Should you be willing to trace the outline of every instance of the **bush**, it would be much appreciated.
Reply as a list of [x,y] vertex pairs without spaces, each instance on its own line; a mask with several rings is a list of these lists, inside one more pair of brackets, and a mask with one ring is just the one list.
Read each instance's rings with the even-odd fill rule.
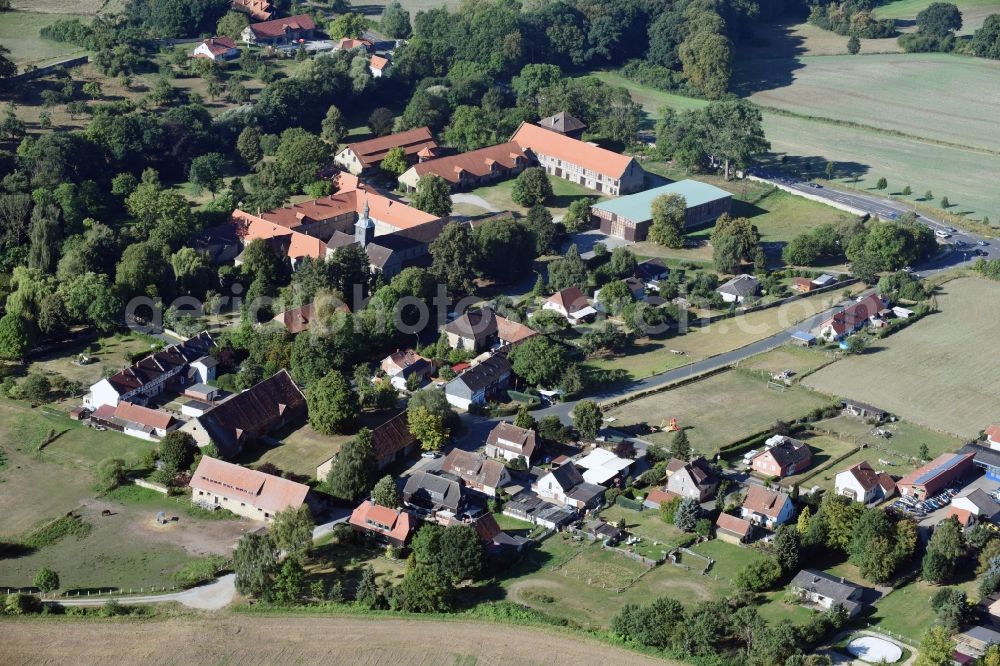
[[739,572],[735,581],[737,589],[753,592],[762,592],[768,590],[780,579],[782,572],[781,565],[774,559],[770,557],[750,563]]
[[93,526],[78,516],[70,515],[55,520],[29,535],[22,543],[29,548],[40,549],[54,544],[66,537],[71,535],[81,539],[89,535]]
[[226,566],[227,562],[222,556],[214,555],[186,562],[178,571],[173,574],[173,580],[177,586],[185,588],[193,587],[211,581]]

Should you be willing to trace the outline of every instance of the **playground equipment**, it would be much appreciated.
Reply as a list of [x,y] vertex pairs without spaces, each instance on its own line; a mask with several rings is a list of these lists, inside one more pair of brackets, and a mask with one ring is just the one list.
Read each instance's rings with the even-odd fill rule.
[[660,430],[664,432],[675,432],[681,430],[676,417],[672,417],[669,422],[661,422]]

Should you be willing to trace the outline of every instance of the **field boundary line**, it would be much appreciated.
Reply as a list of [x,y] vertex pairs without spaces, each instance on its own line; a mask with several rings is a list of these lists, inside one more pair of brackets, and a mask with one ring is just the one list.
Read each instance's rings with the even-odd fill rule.
[[879,127],[851,121],[838,120],[838,119],[799,113],[771,106],[758,104],[759,108],[766,113],[802,120],[822,123],[829,125],[877,133],[898,138],[902,138],[938,146],[993,156],[1000,156],[1000,151],[932,138]]

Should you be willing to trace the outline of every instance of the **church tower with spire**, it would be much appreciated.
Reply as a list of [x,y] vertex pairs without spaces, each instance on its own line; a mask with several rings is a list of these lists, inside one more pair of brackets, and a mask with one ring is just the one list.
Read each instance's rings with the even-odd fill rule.
[[375,226],[369,215],[370,210],[366,194],[364,208],[355,225],[355,240],[362,248],[366,248],[367,246],[374,238]]

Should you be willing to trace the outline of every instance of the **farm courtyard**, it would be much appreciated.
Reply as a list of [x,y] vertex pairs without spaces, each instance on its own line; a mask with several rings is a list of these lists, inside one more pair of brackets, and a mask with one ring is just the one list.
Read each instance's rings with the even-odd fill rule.
[[1000,284],[977,278],[961,278],[943,284],[936,298],[940,311],[872,346],[865,354],[845,359],[824,368],[806,378],[804,384],[823,392],[869,402],[917,424],[966,438],[974,437],[1000,414],[1000,378],[992,361],[1000,357],[1000,343],[996,336],[1000,315],[995,305],[1000,297]]

